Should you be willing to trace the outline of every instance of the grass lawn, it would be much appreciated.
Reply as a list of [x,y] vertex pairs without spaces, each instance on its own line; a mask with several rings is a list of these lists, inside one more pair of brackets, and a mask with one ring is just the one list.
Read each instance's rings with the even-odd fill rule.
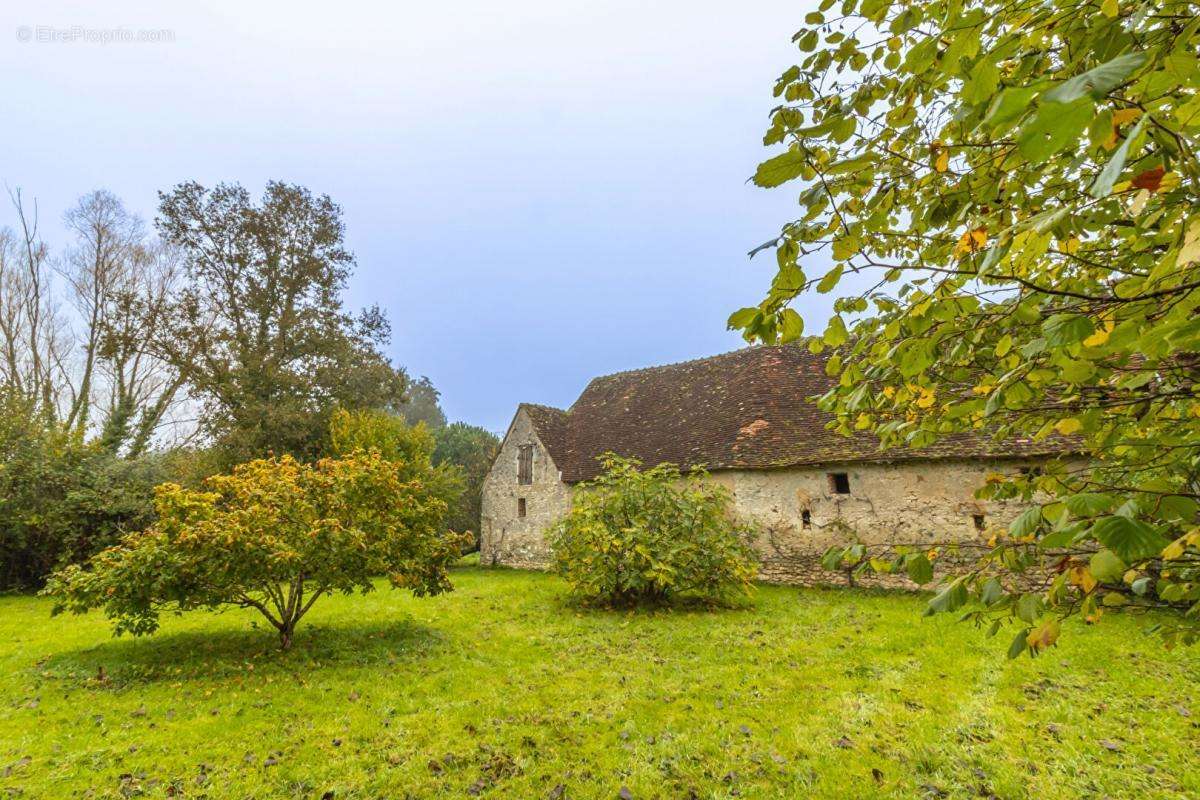
[[413,797],[616,798],[624,786],[632,798],[819,797],[1179,798],[1200,796],[1200,650],[1165,651],[1126,617],[1094,627],[1068,624],[1061,645],[1037,660],[1006,661],[1005,644],[949,618],[922,619],[920,597],[862,591],[762,587],[748,609],[722,612],[582,613],[564,604],[562,583],[543,574],[461,568],[450,595],[421,600],[385,589],[366,597],[322,599],[302,625],[292,652],[279,654],[273,631],[251,628],[252,612],[167,618],[160,634],[144,640],[113,639],[102,616],[50,618],[47,600],[0,596],[0,797],[401,798]]

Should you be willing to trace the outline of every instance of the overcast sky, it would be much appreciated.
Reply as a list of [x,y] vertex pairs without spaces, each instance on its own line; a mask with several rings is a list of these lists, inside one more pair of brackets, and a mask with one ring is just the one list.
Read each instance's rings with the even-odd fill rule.
[[[794,190],[758,190],[744,182],[768,151],[761,146],[775,77],[797,59],[790,40],[811,3],[755,0],[738,3],[671,0],[461,0],[452,3],[142,2],[5,2],[0,10],[0,72],[5,76],[0,180],[36,198],[52,245],[62,211],[91,188],[109,188],[151,220],[158,191],[184,180],[240,182],[257,195],[268,178],[301,183],[341,204],[357,264],[349,304],[380,303],[394,324],[391,356],[415,375],[428,375],[440,390],[447,415],[502,432],[520,400],[567,407],[595,375],[724,352],[742,344],[723,324],[731,310],[758,301],[774,269],[771,255],[748,262],[746,251],[773,235],[796,207]],[[823,328],[829,305],[812,301],[800,306],[810,330]],[[88,42],[113,28],[160,42]]]

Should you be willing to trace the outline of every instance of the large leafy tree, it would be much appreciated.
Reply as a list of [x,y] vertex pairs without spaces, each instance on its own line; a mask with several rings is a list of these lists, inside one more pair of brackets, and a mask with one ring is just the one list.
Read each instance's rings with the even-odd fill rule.
[[157,225],[163,237],[183,255],[184,281],[169,307],[169,333],[163,336],[160,349],[203,405],[203,430],[218,444],[230,464],[275,452],[311,457],[319,453],[333,408],[385,408],[403,402],[407,379],[403,371],[392,367],[381,351],[389,336],[388,320],[375,308],[354,316],[343,310],[342,296],[354,259],[345,247],[341,209],[326,196],[315,196],[301,186],[270,182],[257,205],[242,186],[222,184],[210,190],[196,183],[184,183],[161,195]]
[[[1059,617],[1079,610],[1093,620],[1113,607],[1161,607],[1181,613],[1153,617],[1169,640],[1194,641],[1200,609],[1200,530],[1197,526],[1200,460],[1200,111],[1200,3],[1169,0],[1150,2],[1023,0],[1007,2],[824,0],[795,38],[803,59],[781,75],[765,143],[783,148],[759,166],[753,180],[760,186],[795,185],[802,210],[765,249],[774,247],[779,269],[762,304],[735,312],[729,323],[754,341],[799,339],[804,324],[790,303],[805,292],[836,293],[835,314],[813,346],[838,348],[828,364],[839,385],[822,400],[842,430],[874,429],[885,446],[923,446],[950,432],[988,428],[998,436],[1077,436],[1085,460],[1051,465],[1041,473],[993,476],[981,493],[1035,503],[997,542],[975,571],[952,578],[930,608],[950,612],[974,601],[976,619],[1018,622],[1011,653],[1042,648],[1057,638]],[[1041,591],[1021,593],[1012,574],[1036,565],[1049,569]]]
[[257,609],[278,632],[282,649],[291,647],[296,626],[322,595],[372,591],[374,577],[385,574],[394,586],[408,588],[418,595],[435,594],[451,589],[446,568],[459,554],[464,537],[445,533],[442,522],[447,506],[420,478],[430,465],[388,460],[377,451],[358,450],[347,456],[306,465],[289,456],[240,464],[231,473],[210,477],[201,492],[166,483],[157,489],[157,522],[145,531],[128,535],[119,545],[100,552],[86,567],[70,566],[53,575],[45,591],[56,599],[55,613],[101,608],[114,620],[116,633],[147,634],[157,630],[161,611],[236,606]]
[[428,377],[424,376],[410,381],[407,388],[405,399],[396,409],[406,422],[412,425],[423,422],[430,431],[435,431],[446,426],[447,422],[446,416],[439,403],[440,393]]

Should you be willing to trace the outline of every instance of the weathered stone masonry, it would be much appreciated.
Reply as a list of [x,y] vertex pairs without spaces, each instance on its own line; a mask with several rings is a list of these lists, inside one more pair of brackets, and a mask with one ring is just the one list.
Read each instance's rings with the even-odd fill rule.
[[[873,440],[840,438],[824,429],[826,416],[806,400],[828,385],[822,358],[788,346],[753,348],[694,362],[623,373],[594,380],[569,411],[530,405],[520,405],[482,490],[481,551],[482,563],[527,568],[545,568],[551,558],[542,532],[568,510],[574,485],[597,474],[596,456],[607,450],[641,459],[646,465],[668,461],[685,466],[706,465],[713,479],[730,489],[738,516],[756,521],[764,534],[756,541],[763,580],[798,584],[839,583],[845,579],[820,567],[820,557],[831,545],[860,541],[878,553],[902,544],[959,543],[960,551],[944,550],[940,563],[945,567],[972,559],[994,530],[1004,527],[1024,509],[1019,504],[978,501],[973,495],[990,473],[1015,471],[1070,451],[1062,441],[994,443],[984,437],[958,437],[929,450],[880,454]],[[528,485],[518,481],[521,447],[532,447],[532,468]],[[909,585],[903,577],[867,575],[864,584]]]
[[[515,417],[483,486],[481,530],[481,561],[485,564],[532,568],[544,568],[548,562],[548,553],[542,537],[543,530],[569,510],[570,489],[561,479],[561,474],[533,427],[529,414],[523,407]],[[524,445],[533,445],[532,482],[528,485],[520,485],[518,481],[519,448]],[[519,500],[525,500],[525,517],[519,516]]]

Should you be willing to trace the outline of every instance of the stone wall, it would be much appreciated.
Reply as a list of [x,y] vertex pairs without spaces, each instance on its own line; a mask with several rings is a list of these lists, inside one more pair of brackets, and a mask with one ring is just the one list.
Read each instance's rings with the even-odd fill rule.
[[[1013,472],[1019,464],[972,461],[921,461],[890,464],[851,464],[768,471],[730,471],[715,473],[712,478],[730,489],[738,514],[757,521],[764,533],[755,544],[762,560],[761,576],[764,581],[810,585],[847,582],[845,577],[823,569],[818,562],[828,547],[859,541],[883,556],[891,552],[888,546],[937,542],[960,542],[957,552],[944,550],[934,569],[940,573],[951,567],[973,562],[993,530],[1003,528],[1024,509],[1019,504],[977,501],[973,494],[991,472]],[[914,586],[903,577],[864,575],[860,581],[863,585]],[[849,482],[849,494],[836,493],[830,474],[844,472]],[[807,527],[803,521],[806,509],[809,517]]]
[[[1024,509],[1020,504],[977,501],[973,494],[991,472],[1015,472],[1020,463],[940,460],[879,464],[851,464],[792,469],[716,472],[711,478],[731,490],[737,514],[756,521],[764,532],[755,544],[762,560],[761,576],[764,581],[805,585],[846,583],[846,576],[823,570],[819,558],[830,547],[858,540],[884,556],[891,545],[960,542],[958,551],[944,549],[935,564],[937,574],[972,562],[994,530],[1002,529]],[[544,569],[550,559],[541,531],[569,509],[571,489],[560,482],[558,472],[522,413],[517,419],[483,487],[482,563]],[[517,486],[517,447],[527,443],[535,445],[533,486]],[[874,576],[869,573],[861,577],[859,584],[913,588],[903,576]],[[837,494],[830,477],[831,473],[845,473],[849,482],[849,494]],[[518,497],[526,497],[527,517],[517,518]]]
[[[502,565],[525,568],[545,568],[549,563],[550,555],[542,535],[544,529],[565,514],[570,504],[570,490],[561,480],[560,473],[534,429],[525,410],[520,410],[515,418],[489,474],[485,478],[482,491],[481,540],[481,563],[487,565]],[[533,445],[532,485],[518,485],[518,456],[520,445]],[[524,499],[526,515],[521,518],[518,513],[519,499]]]

